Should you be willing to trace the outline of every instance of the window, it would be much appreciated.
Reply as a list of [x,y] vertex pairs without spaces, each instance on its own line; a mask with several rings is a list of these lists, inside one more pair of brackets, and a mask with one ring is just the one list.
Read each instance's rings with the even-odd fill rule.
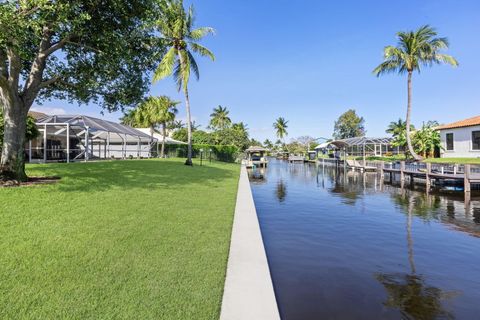
[[454,150],[454,134],[452,133],[447,133],[446,136],[446,150],[450,151]]
[[480,131],[473,131],[472,134],[472,150],[480,150]]

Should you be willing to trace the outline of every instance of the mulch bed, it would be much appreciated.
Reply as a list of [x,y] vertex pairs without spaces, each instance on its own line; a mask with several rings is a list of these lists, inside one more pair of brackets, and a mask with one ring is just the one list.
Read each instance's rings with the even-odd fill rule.
[[29,177],[27,181],[25,182],[20,182],[16,180],[0,181],[0,188],[3,187],[14,187],[29,186],[40,185],[53,184],[58,182],[58,181],[62,178],[53,176],[54,177]]

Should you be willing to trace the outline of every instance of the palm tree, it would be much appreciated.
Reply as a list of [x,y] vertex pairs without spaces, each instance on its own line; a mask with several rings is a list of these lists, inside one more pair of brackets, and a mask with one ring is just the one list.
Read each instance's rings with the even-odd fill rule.
[[234,123],[232,126],[232,128],[233,130],[246,135],[248,136],[248,126],[244,122],[240,122],[238,123]]
[[120,118],[120,120],[121,124],[133,127],[137,126],[135,117],[136,109],[132,109],[125,111],[123,117]]
[[448,49],[449,43],[447,38],[437,36],[436,30],[428,25],[420,27],[417,31],[401,32],[397,32],[398,42],[397,46],[388,46],[384,48],[384,61],[374,69],[373,73],[378,77],[383,74],[395,72],[401,74],[408,73],[408,98],[406,120],[406,137],[408,149],[415,160],[421,160],[422,158],[414,152],[410,135],[412,83],[412,75],[414,71],[420,72],[420,66],[428,66],[445,63],[455,67],[459,65],[456,59],[449,55],[439,53],[443,49]]
[[187,119],[188,153],[185,165],[192,165],[192,126],[190,104],[188,89],[188,84],[190,77],[191,70],[199,80],[199,71],[198,66],[194,58],[193,53],[208,57],[214,60],[215,58],[211,51],[198,43],[203,38],[207,35],[214,33],[214,29],[209,27],[193,28],[195,16],[193,6],[186,11],[183,5],[183,0],[160,1],[160,9],[161,15],[156,23],[162,41],[169,49],[163,57],[159,65],[154,74],[153,81],[156,82],[173,74],[179,92],[182,88],[185,96]]
[[211,119],[209,126],[213,129],[220,129],[220,130],[228,128],[231,124],[232,122],[228,115],[229,115],[229,112],[226,107],[223,107],[219,105],[218,107],[213,109],[213,113],[209,115]]
[[[160,157],[164,158],[166,132],[167,124],[174,121],[176,113],[178,112],[176,105],[180,102],[176,102],[165,96],[158,97],[149,97],[138,106],[135,112],[135,121],[138,125],[149,127],[152,139],[153,140],[155,129],[158,125],[162,125],[162,148]],[[157,155],[158,153],[158,143],[157,145]]]
[[[288,128],[288,121],[286,121],[283,117],[279,117],[275,122],[272,127],[276,130],[276,134],[278,138],[284,140],[284,137],[288,135],[288,133],[286,129]],[[285,145],[285,143],[283,140],[283,144]]]
[[168,129],[170,130],[174,130],[181,129],[185,127],[185,125],[182,120],[174,120],[168,125]]
[[[400,118],[396,122],[394,121],[390,122],[390,123],[387,128],[386,133],[392,134],[394,137],[403,134],[406,130],[406,121],[405,121]],[[411,123],[410,127],[410,131],[416,130],[415,129],[414,124],[413,126]]]

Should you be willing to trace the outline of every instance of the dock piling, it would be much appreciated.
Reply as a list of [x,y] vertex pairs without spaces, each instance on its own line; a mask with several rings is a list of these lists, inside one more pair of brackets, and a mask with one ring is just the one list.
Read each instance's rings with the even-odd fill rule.
[[404,174],[405,168],[405,161],[401,161],[400,164],[400,180],[403,182],[405,179],[405,172]]
[[471,165],[469,164],[465,164],[464,169],[464,192],[467,193],[467,192],[470,193],[471,189],[470,181]]
[[[427,192],[430,189],[431,185],[430,175],[431,173],[431,163],[426,163],[426,186]],[[443,173],[443,166],[442,168],[442,175]]]

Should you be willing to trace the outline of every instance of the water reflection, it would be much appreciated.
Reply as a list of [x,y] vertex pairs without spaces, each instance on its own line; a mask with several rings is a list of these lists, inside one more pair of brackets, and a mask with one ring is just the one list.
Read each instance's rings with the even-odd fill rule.
[[424,280],[421,276],[414,274],[377,274],[376,278],[386,289],[388,297],[384,304],[385,306],[398,309],[402,315],[404,319],[420,319],[424,320],[437,319],[455,319],[454,315],[444,307],[442,302],[457,295],[455,292],[444,292],[440,289],[426,284]]
[[277,198],[279,202],[284,202],[287,194],[287,189],[286,185],[283,180],[279,180],[277,183],[276,189],[275,192]]
[[[390,308],[394,308],[399,310],[405,319],[411,319],[455,319],[454,315],[443,306],[445,301],[459,295],[459,292],[444,292],[440,288],[427,284],[424,276],[417,274],[414,259],[414,247],[412,233],[412,219],[414,214],[418,215],[424,218],[429,216],[428,210],[431,206],[430,197],[417,197],[408,194],[402,190],[402,195],[395,197],[397,203],[406,207],[407,217],[406,222],[406,226],[408,257],[410,268],[410,273],[404,274],[400,273],[392,274],[375,273],[375,277],[384,287],[388,295],[384,305]],[[415,201],[420,198],[423,201]]]
[[294,164],[272,160],[264,173],[251,173],[251,185],[282,319],[475,319],[478,315],[477,306],[480,296],[480,200],[477,193],[466,199],[462,193],[450,193],[434,190],[428,194],[417,188],[411,189],[409,184],[391,185],[375,173],[345,172],[334,167]]

